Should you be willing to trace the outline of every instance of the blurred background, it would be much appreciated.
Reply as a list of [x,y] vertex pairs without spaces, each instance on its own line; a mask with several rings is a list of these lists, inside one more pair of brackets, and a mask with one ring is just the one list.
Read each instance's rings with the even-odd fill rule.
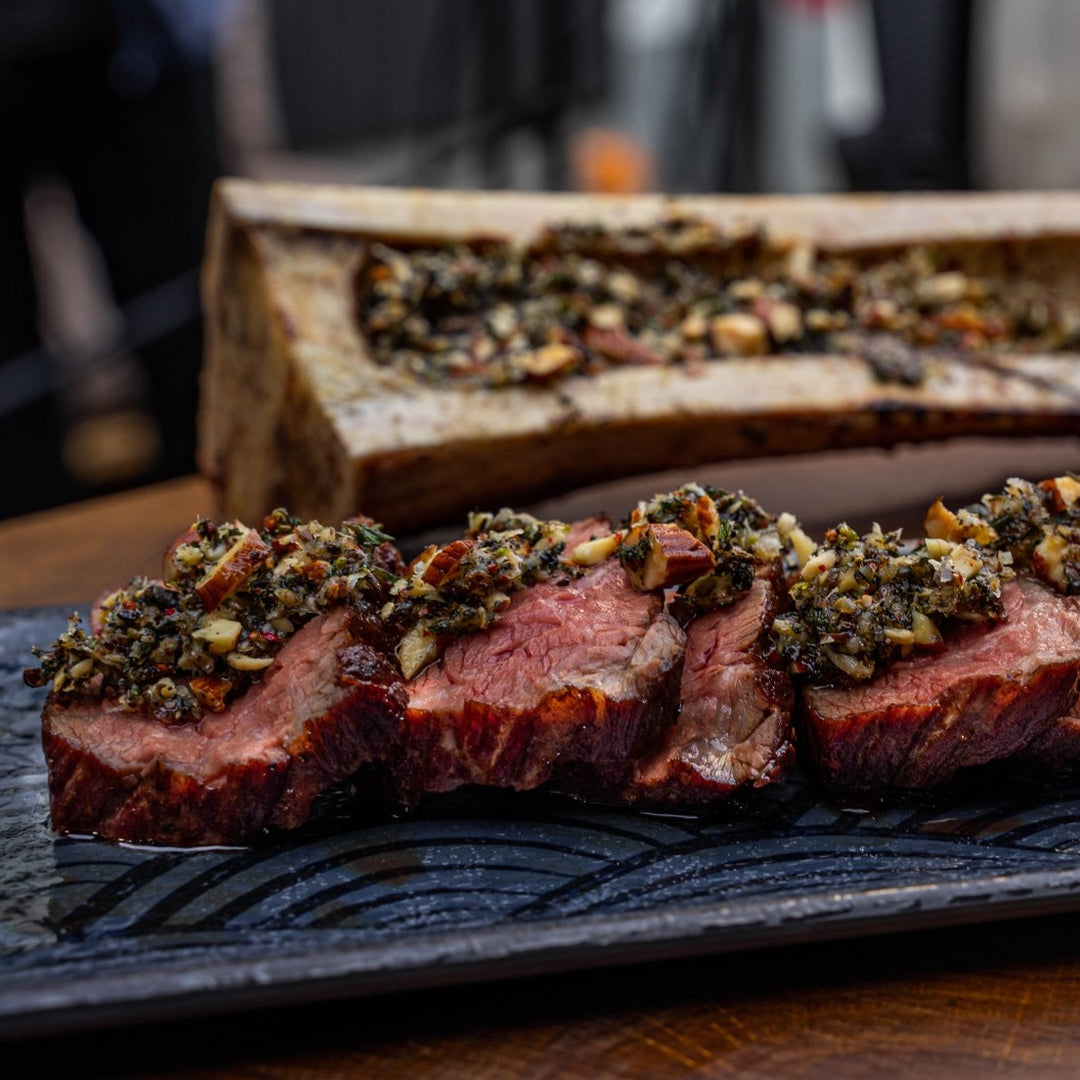
[[1080,187],[1080,143],[1073,131],[1080,94],[1080,5],[1066,0],[561,0],[2,0],[0,15],[0,518],[194,471],[195,415],[201,346],[198,275],[210,186],[217,175],[370,184],[631,192],[809,192]]

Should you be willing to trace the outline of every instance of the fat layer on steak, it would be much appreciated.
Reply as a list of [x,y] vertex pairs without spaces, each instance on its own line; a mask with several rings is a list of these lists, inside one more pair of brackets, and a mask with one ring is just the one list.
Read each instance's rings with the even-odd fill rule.
[[1060,596],[1033,579],[1023,578],[1005,585],[1002,593],[1008,620],[993,627],[969,626],[950,634],[942,651],[895,662],[866,685],[853,688],[809,688],[803,691],[801,745],[818,776],[830,787],[859,794],[925,788],[948,780],[964,768],[1014,756],[1040,739],[1075,706],[1080,672],[1080,598]]
[[[566,767],[581,768],[598,778],[622,776],[630,755],[677,716],[686,635],[662,609],[662,598],[632,589],[619,562],[609,559],[576,578],[543,582],[516,593],[508,609],[491,628],[459,638],[447,648],[441,659],[410,682],[404,750],[392,767],[397,788],[407,800],[471,783],[525,789],[537,787]],[[568,541],[568,548],[591,533],[607,531],[601,524],[576,526]]]
[[620,801],[649,805],[689,805],[724,799],[740,788],[760,787],[781,779],[794,760],[794,736],[792,727],[793,689],[789,675],[768,657],[767,635],[779,603],[781,585],[775,573],[759,574],[750,590],[734,604],[700,616],[687,626],[687,653],[681,681],[682,709],[677,723],[666,729],[633,761],[630,774],[614,795]]
[[385,751],[398,736],[405,698],[400,676],[381,647],[381,629],[369,616],[341,607],[304,625],[286,644],[259,682],[220,713],[208,712],[196,721],[171,725],[142,714],[123,711],[109,701],[79,699],[67,705],[50,696],[43,713],[43,743],[48,766],[52,821],[58,831],[95,834],[112,840],[183,845],[234,844],[246,841],[265,826],[296,827],[305,821],[315,796]]

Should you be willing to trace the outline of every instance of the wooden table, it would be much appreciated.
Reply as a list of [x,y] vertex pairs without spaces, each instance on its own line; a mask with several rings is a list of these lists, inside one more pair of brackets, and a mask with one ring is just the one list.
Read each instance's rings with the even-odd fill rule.
[[[689,960],[219,1017],[14,1044],[1,1050],[4,1076],[25,1076],[31,1066],[43,1076],[240,1078],[435,1077],[515,1078],[822,1077],[1072,1077],[1080,1074],[1080,914],[1058,917]],[[192,479],[0,524],[0,606],[81,602],[135,572],[153,573],[161,550],[196,514],[212,512],[209,490]]]

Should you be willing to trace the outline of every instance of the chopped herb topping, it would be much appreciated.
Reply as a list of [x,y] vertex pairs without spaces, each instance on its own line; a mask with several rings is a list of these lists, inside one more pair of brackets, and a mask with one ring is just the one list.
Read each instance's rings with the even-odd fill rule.
[[451,638],[486,627],[509,605],[512,592],[560,574],[568,577],[577,571],[561,561],[569,526],[559,521],[541,521],[529,515],[504,509],[495,514],[479,513],[471,515],[465,538],[442,547],[432,546],[421,553],[393,588],[393,598],[383,607],[383,617],[401,633],[396,655],[405,678],[410,678],[435,659]]
[[954,540],[974,539],[990,549],[1009,556],[1020,566],[1029,569],[1045,582],[1063,593],[1080,594],[1080,476],[1068,474],[1035,484],[1019,478],[1009,478],[1001,492],[984,495],[979,503],[952,513],[938,500],[927,514],[926,534]]
[[683,622],[735,601],[750,588],[761,568],[779,562],[789,575],[791,610],[777,617],[771,628],[774,647],[795,675],[814,680],[867,680],[888,660],[940,644],[942,621],[995,622],[1005,618],[1000,589],[1017,564],[1063,592],[1080,593],[1080,477],[1070,474],[1037,484],[1013,477],[1003,490],[953,514],[938,500],[928,513],[923,543],[904,543],[900,531],[859,534],[845,524],[831,530],[818,548],[789,513],[771,517],[749,495],[691,483],[638,504],[621,530],[583,542],[565,557],[566,524],[508,510],[472,514],[463,538],[424,550],[404,572],[391,538],[376,525],[357,519],[335,529],[276,510],[258,528],[199,520],[165,555],[162,581],[138,578],[97,605],[88,632],[75,614],[50,650],[34,649],[40,665],[23,673],[30,686],[48,686],[60,699],[109,697],[125,709],[179,722],[222,709],[271,663],[283,644],[309,619],[336,606],[364,599],[375,604],[397,644],[396,655],[406,679],[437,658],[449,639],[491,625],[520,588],[561,576],[565,580],[617,555],[636,588],[676,590],[672,608]]
[[[635,583],[647,581],[646,567],[653,567],[651,577],[659,586],[680,585],[675,611],[684,620],[731,603],[752,586],[756,573],[763,566],[782,558],[795,559],[794,542],[813,546],[790,514],[776,519],[747,494],[691,483],[642,503],[633,511],[618,555]],[[684,544],[674,558],[663,550],[667,546],[650,526],[677,526],[707,550],[711,564],[701,574],[682,573],[681,564],[690,564],[700,553],[687,554]],[[656,565],[666,556],[668,575],[663,581]],[[673,568],[681,574],[676,581]]]
[[885,534],[877,527],[862,537],[845,524],[827,532],[824,544],[806,561],[798,581],[789,589],[793,609],[775,619],[772,629],[776,648],[794,674],[821,681],[868,680],[882,663],[913,650],[935,646],[942,640],[938,624],[945,619],[993,623],[1006,617],[1001,598],[1001,582],[1012,573],[997,554],[982,548],[973,540],[958,542],[931,538],[920,544],[904,544],[899,530]]
[[165,555],[163,581],[136,579],[104,600],[92,616],[92,633],[85,632],[77,615],[70,618],[68,629],[49,650],[33,650],[41,663],[24,674],[30,686],[49,686],[62,698],[85,696],[113,698],[126,710],[147,712],[162,719],[183,720],[199,717],[204,709],[221,711],[229,698],[243,691],[255,675],[270,665],[285,641],[311,617],[364,595],[378,603],[394,581],[393,558],[384,547],[391,539],[376,526],[361,522],[347,522],[337,529],[293,517],[276,509],[257,531],[237,523],[215,524],[201,519]]
[[646,228],[607,229],[595,224],[555,226],[530,247],[499,241],[399,248],[375,242],[358,277],[358,319],[376,360],[429,383],[506,386],[637,365],[692,365],[723,357],[799,352],[843,353],[863,357],[879,380],[916,385],[926,376],[922,351],[931,348],[966,351],[1075,349],[1080,343],[1080,304],[1049,296],[1045,287],[1009,275],[969,275],[944,253],[924,246],[877,258],[819,254],[812,246],[770,244],[759,228],[722,230],[700,219],[673,216]]

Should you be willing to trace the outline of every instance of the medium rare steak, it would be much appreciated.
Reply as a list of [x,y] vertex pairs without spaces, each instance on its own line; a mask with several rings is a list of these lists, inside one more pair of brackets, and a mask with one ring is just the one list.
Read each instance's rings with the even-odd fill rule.
[[287,642],[259,682],[219,713],[207,712],[197,721],[170,724],[138,712],[124,711],[108,701],[79,698],[66,705],[50,696],[43,714],[43,742],[49,770],[52,819],[57,830],[136,842],[194,845],[243,843],[266,825],[294,828],[306,820],[315,796],[385,750],[398,735],[406,699],[400,677],[380,646],[381,627],[370,618],[344,606],[310,621]]
[[[623,775],[629,755],[677,716],[686,635],[662,609],[661,597],[632,589],[618,560],[606,560],[577,578],[551,580],[520,590],[492,628],[455,639],[440,660],[410,682],[404,748],[393,768],[398,788],[409,801],[426,792],[447,791],[466,783],[532,789],[548,780],[558,768],[585,766],[598,777]],[[567,543],[568,550],[591,530],[580,525]]]
[[779,604],[781,585],[773,573],[758,575],[749,591],[733,605],[704,614],[688,624],[686,660],[681,682],[682,710],[677,723],[663,731],[634,761],[629,778],[615,795],[622,802],[650,805],[686,805],[722,799],[741,788],[760,787],[781,779],[794,760],[794,736],[792,728],[793,688],[788,674],[768,658],[768,633]]
[[819,777],[829,786],[855,793],[925,788],[949,779],[963,768],[1011,757],[1039,738],[1075,704],[1080,673],[1080,597],[1062,597],[1031,578],[1007,583],[1001,591],[1008,619],[994,627],[969,626],[952,633],[942,651],[897,661],[864,686],[807,688],[802,695],[803,745]]

